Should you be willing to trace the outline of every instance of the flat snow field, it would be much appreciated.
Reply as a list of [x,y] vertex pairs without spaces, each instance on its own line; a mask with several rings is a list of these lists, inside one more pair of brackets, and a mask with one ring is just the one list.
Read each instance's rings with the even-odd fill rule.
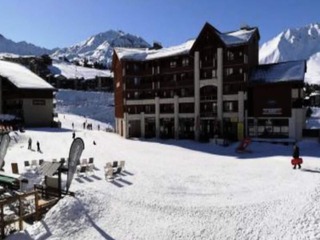
[[[66,197],[51,209],[42,220],[7,238],[11,239],[116,239],[133,240],[144,239],[148,240],[157,239],[282,239],[320,239],[320,144],[315,140],[305,140],[299,143],[301,156],[304,160],[301,170],[293,170],[291,164],[292,145],[286,145],[266,143],[252,143],[249,147],[251,153],[235,153],[238,143],[225,147],[207,143],[198,143],[193,141],[127,140],[115,134],[97,130],[97,125],[101,124],[101,130],[105,125],[90,119],[86,120],[93,123],[93,131],[85,130],[81,127],[86,118],[73,115],[65,114],[58,117],[62,122],[62,129],[27,129],[25,133],[11,133],[12,140],[5,159],[5,171],[11,172],[11,162],[17,162],[21,173],[29,178],[32,184],[41,181],[38,175],[25,168],[23,164],[25,160],[40,159],[50,160],[68,156],[72,138],[72,121],[75,126],[76,136],[84,139],[85,147],[81,158],[94,157],[96,169],[93,174],[89,173],[87,177],[75,175],[70,190],[76,193],[75,197]],[[125,172],[113,182],[106,181],[104,175],[104,165],[108,162],[126,160]],[[27,141],[30,136],[33,140],[33,150],[36,140],[40,142],[42,153],[27,150]]]

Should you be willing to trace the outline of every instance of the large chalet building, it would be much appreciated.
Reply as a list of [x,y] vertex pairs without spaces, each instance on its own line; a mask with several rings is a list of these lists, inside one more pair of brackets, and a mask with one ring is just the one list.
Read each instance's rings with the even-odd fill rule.
[[241,139],[246,136],[255,137],[281,137],[299,139],[302,135],[302,123],[305,115],[302,106],[304,73],[306,69],[304,61],[300,62],[284,63],[280,67],[276,64],[272,66],[259,66],[258,59],[260,37],[258,27],[244,27],[239,30],[225,33],[219,31],[207,22],[195,40],[190,40],[181,45],[168,48],[134,49],[116,48],[113,57],[116,132],[124,137],[163,138],[206,140],[217,138],[221,138],[233,140]]

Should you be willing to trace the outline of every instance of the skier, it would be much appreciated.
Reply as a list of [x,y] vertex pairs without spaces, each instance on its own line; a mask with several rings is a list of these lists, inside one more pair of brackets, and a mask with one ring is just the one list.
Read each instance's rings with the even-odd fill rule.
[[72,133],[72,137],[74,140],[75,136],[75,132]]

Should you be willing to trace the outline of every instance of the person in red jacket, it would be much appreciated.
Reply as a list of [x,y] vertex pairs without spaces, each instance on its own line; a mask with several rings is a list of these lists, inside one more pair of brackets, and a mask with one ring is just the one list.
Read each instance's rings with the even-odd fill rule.
[[300,150],[297,144],[294,144],[293,149],[293,155],[292,155],[294,163],[293,161],[293,165],[294,165],[293,169],[296,169],[297,164],[300,170],[301,168],[300,154]]

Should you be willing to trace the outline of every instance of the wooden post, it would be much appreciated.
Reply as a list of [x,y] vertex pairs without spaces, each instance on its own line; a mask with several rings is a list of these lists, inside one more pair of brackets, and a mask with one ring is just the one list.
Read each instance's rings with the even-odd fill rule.
[[19,229],[20,231],[23,230],[23,223],[22,219],[23,213],[23,208],[21,199],[21,195],[19,195]]
[[61,199],[61,190],[62,192],[61,187],[61,169],[62,163],[58,169],[58,187],[59,195],[59,199]]
[[4,229],[5,231],[5,226],[3,212],[4,212],[3,209],[3,204],[1,204],[1,239],[4,239],[5,235]]
[[38,197],[39,199],[37,191],[35,191],[35,204],[36,216],[36,220],[39,221],[40,220],[39,215],[40,215],[39,212],[39,201]]

